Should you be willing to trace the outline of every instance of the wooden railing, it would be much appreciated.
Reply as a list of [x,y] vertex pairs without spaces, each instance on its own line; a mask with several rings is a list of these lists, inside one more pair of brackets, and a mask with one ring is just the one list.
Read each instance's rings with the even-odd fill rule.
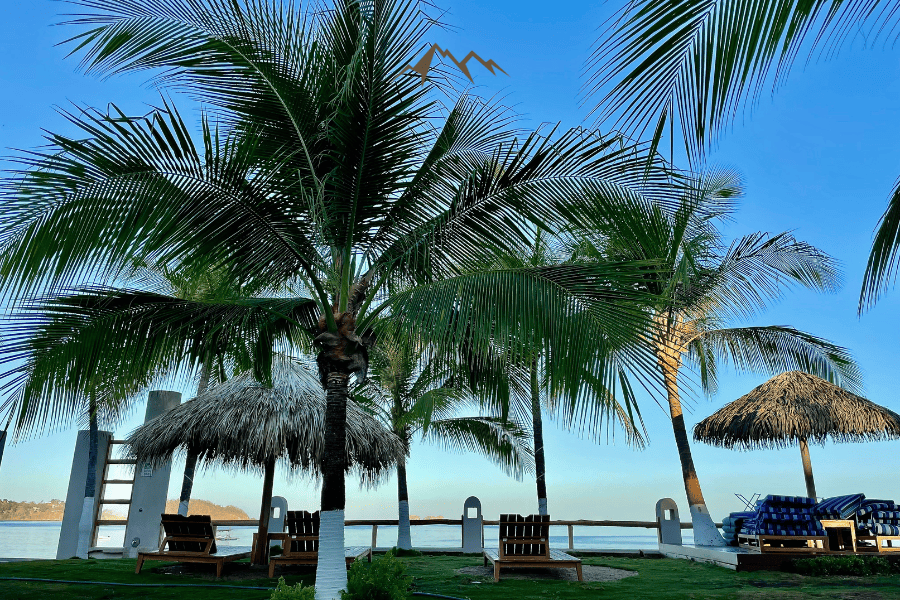
[[[550,526],[566,526],[568,533],[568,549],[574,549],[574,527],[615,527],[634,528],[657,529],[659,525],[654,521],[606,520],[556,520],[548,522]],[[372,526],[372,535],[371,548],[377,547],[377,538],[378,526],[396,526],[400,523],[395,519],[369,519],[365,520],[345,520],[345,526]],[[424,525],[453,525],[462,526],[462,519],[416,519],[410,521],[411,526]],[[212,520],[213,525],[219,527],[258,526],[259,520]],[[493,520],[483,520],[483,526],[499,525],[499,521]],[[681,522],[681,529],[692,529],[692,522]],[[721,527],[722,523],[716,523],[716,527]]]

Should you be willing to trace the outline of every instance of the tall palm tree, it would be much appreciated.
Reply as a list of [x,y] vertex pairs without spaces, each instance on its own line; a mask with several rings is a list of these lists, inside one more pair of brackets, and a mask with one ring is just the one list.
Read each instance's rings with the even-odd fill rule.
[[[523,421],[530,415],[533,441],[537,505],[538,515],[549,515],[543,428],[543,412],[570,429],[575,429],[599,441],[606,426],[618,424],[624,429],[628,443],[640,448],[646,443],[638,427],[644,428],[635,397],[628,386],[608,387],[610,381],[596,381],[591,379],[589,365],[599,362],[613,366],[612,373],[624,370],[624,363],[631,363],[638,368],[642,364],[641,357],[610,345],[597,344],[577,349],[566,356],[549,356],[539,348],[526,357],[524,363],[509,369],[503,374],[508,381],[506,385],[512,393],[505,398],[490,397],[492,401],[504,400],[507,405],[494,406],[506,414],[513,412]],[[536,268],[567,264],[578,264],[579,256],[571,250],[576,245],[581,233],[552,237],[538,227],[533,246],[525,256],[508,256],[501,258],[504,266],[527,267]],[[582,364],[581,375],[564,388],[553,388],[543,375],[546,360],[567,360]],[[579,317],[576,313],[570,317],[577,321]]]
[[[651,132],[654,148],[668,135],[670,144],[682,143],[689,159],[701,165],[709,148],[742,110],[752,109],[766,88],[775,89],[785,81],[791,68],[800,56],[827,58],[837,55],[843,43],[860,39],[873,48],[878,41],[896,41],[900,14],[896,0],[827,0],[808,2],[777,0],[631,0],[610,19],[589,63],[586,91],[599,101],[594,110],[601,121],[612,120],[617,126],[630,133]],[[873,305],[888,286],[895,282],[900,266],[900,178],[889,194],[889,204],[878,224],[861,289],[859,305],[860,312]]]
[[[483,401],[467,385],[467,362],[457,355],[456,360],[431,353],[427,344],[401,336],[388,334],[380,337],[370,356],[369,381],[353,390],[357,404],[372,407],[408,448],[415,437],[420,435],[422,440],[451,449],[478,452],[497,464],[507,473],[520,477],[523,471],[532,469],[532,455],[524,428],[514,421],[495,415],[464,416],[467,410],[481,412]],[[411,549],[409,498],[405,460],[397,463],[398,510],[399,520],[397,547]]]
[[780,298],[787,286],[798,285],[823,292],[836,289],[840,278],[834,261],[818,249],[787,234],[752,233],[726,245],[716,227],[716,220],[729,217],[742,190],[740,180],[732,173],[721,171],[708,174],[691,193],[686,194],[678,211],[667,212],[654,205],[607,205],[597,215],[595,243],[583,243],[579,249],[582,259],[617,260],[653,260],[665,264],[665,269],[649,274],[643,286],[656,298],[651,310],[655,330],[643,341],[655,354],[657,372],[664,382],[696,543],[704,545],[725,545],[710,516],[694,465],[684,421],[680,390],[685,383],[681,368],[688,364],[699,373],[701,386],[708,395],[715,392],[719,365],[730,363],[735,369],[753,372],[778,373],[790,370],[803,370],[848,387],[859,388],[861,375],[846,350],[827,341],[787,326],[730,326],[734,319],[752,317],[770,301]]
[[[549,349],[632,339],[644,330],[643,294],[632,283],[643,274],[628,264],[601,264],[533,269],[485,269],[495,253],[519,251],[538,224],[554,232],[586,210],[595,194],[611,200],[639,195],[665,200],[672,186],[668,171],[647,165],[646,147],[580,130],[522,134],[502,107],[463,95],[445,108],[432,97],[433,82],[424,84],[405,69],[432,24],[420,4],[406,0],[338,1],[323,11],[255,0],[81,0],[84,14],[72,21],[83,29],[71,39],[88,72],[116,73],[151,69],[157,83],[192,94],[213,108],[219,126],[205,113],[196,140],[168,100],[145,117],[131,118],[113,108],[110,116],[86,109],[67,116],[80,133],[75,136],[49,134],[50,147],[21,156],[23,171],[6,185],[0,221],[0,278],[4,292],[16,299],[86,283],[109,284],[134,259],[194,268],[227,267],[235,278],[262,286],[291,285],[300,292],[290,305],[312,309],[318,317],[310,326],[274,307],[252,303],[234,317],[267,310],[293,324],[292,334],[313,341],[327,402],[320,555],[316,583],[318,598],[334,598],[346,580],[343,553],[345,411],[351,379],[365,379],[371,322],[387,310],[411,332],[452,348],[465,336],[483,350],[499,343],[508,361],[539,345]],[[547,378],[561,386],[575,374],[565,361],[550,363]],[[247,349],[270,355],[272,332],[262,327]],[[578,325],[549,327],[574,311],[583,315]],[[450,315],[458,313],[473,326],[463,330],[450,324]],[[592,377],[608,378],[603,363],[592,366]],[[381,292],[402,281],[407,289],[388,296]],[[252,361],[265,378],[266,360]]]

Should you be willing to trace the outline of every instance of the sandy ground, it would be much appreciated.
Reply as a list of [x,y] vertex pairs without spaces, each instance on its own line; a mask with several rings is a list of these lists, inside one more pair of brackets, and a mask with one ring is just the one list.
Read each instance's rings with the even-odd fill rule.
[[[550,579],[566,581],[577,581],[576,569],[536,568],[502,568],[501,573],[501,579]],[[587,582],[606,582],[619,580],[624,578],[638,575],[638,572],[598,566],[583,565],[583,579]],[[457,569],[457,573],[481,579],[487,582],[493,583],[493,566],[476,566]]]

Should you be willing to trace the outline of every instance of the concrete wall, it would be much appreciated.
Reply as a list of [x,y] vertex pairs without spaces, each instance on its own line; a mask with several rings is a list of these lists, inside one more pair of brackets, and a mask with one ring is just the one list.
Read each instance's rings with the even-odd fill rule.
[[[160,541],[161,514],[165,511],[165,506],[171,471],[171,462],[153,467],[139,463],[135,467],[135,478],[124,541],[124,557],[135,558],[140,551],[158,551]],[[145,416],[145,423],[181,404],[181,393],[169,391],[150,391]]]
[[[77,555],[79,523],[84,502],[84,495],[88,469],[90,434],[89,430],[83,430],[78,433],[73,459],[60,534],[57,553],[57,559],[67,559]],[[112,437],[112,432],[98,431],[98,447],[96,473],[96,486],[95,507],[99,506],[100,493],[102,488],[101,481],[104,472],[109,442]]]

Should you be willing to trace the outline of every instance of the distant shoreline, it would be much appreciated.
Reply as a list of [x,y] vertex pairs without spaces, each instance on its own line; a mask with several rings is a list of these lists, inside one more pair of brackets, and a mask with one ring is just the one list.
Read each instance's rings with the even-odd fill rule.
[[61,523],[61,519],[0,519],[0,522],[34,522],[55,523]]

